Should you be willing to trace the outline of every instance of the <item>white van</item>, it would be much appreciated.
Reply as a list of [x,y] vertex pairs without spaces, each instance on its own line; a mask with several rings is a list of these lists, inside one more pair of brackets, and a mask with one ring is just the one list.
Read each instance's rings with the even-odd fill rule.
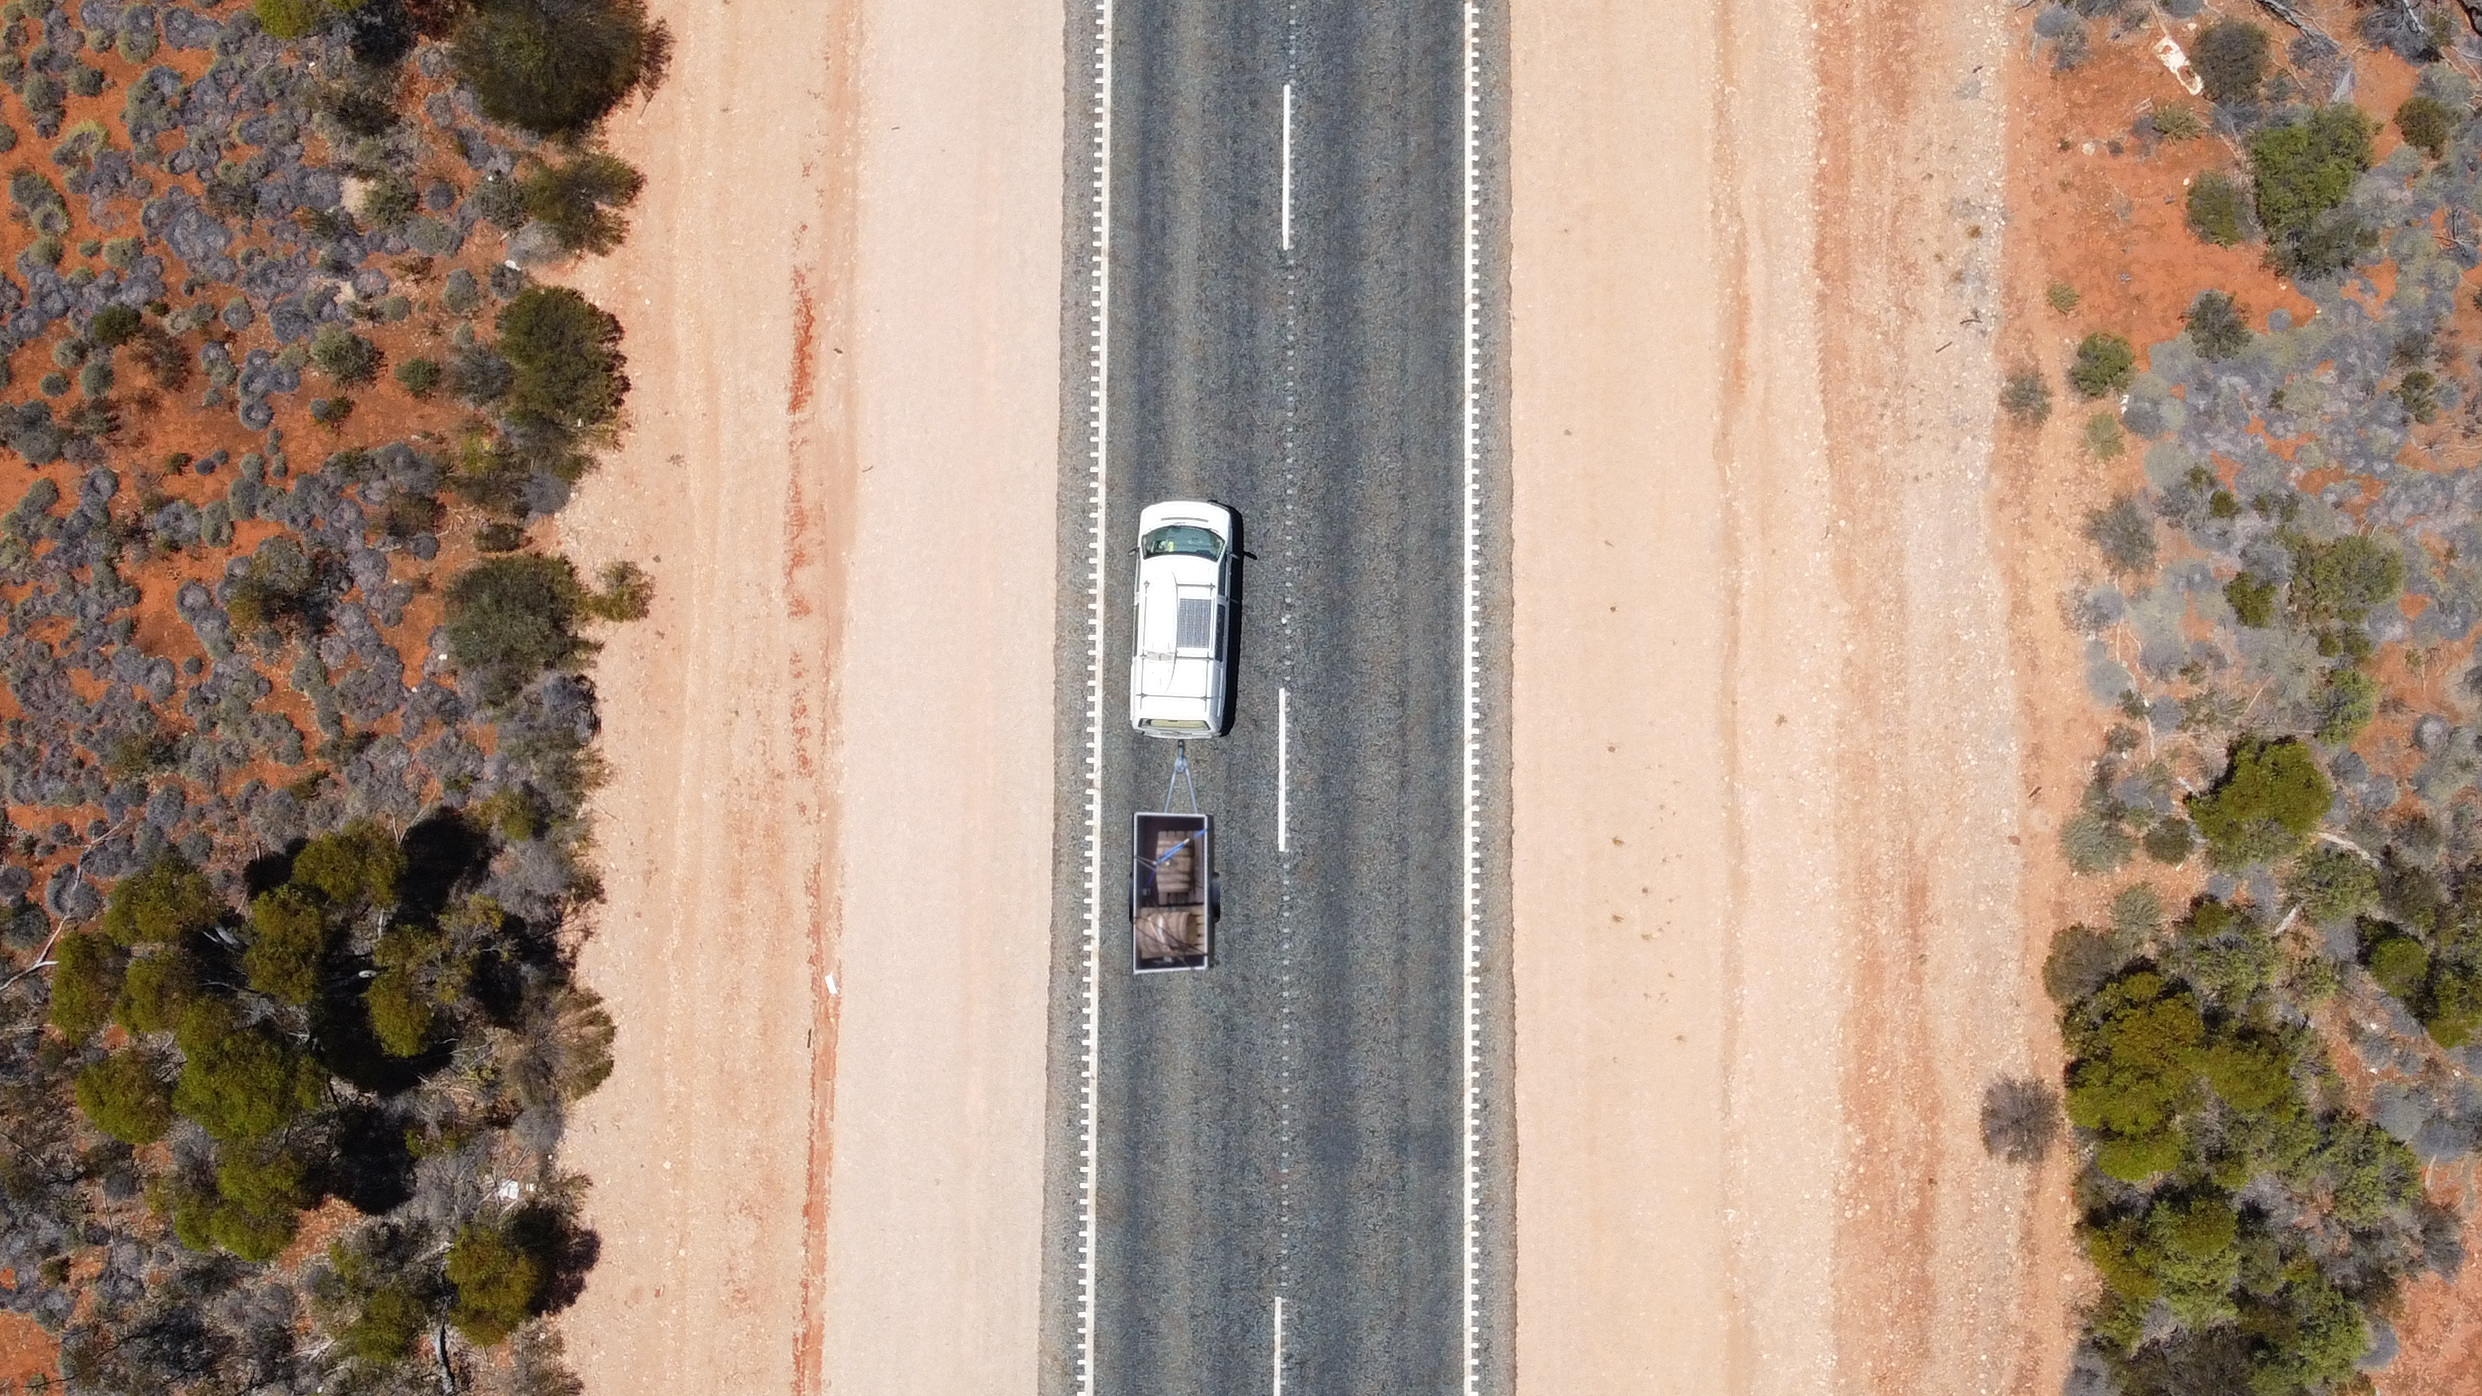
[[1235,565],[1233,514],[1221,505],[1195,501],[1165,501],[1140,511],[1136,598],[1136,632],[1130,672],[1130,718],[1135,731],[1148,736],[1177,739],[1220,736],[1229,725],[1227,673],[1229,655],[1231,586]]

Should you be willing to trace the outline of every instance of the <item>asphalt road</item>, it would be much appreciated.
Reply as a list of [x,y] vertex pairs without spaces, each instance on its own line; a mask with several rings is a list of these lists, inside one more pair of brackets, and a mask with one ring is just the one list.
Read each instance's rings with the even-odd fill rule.
[[[1093,1390],[1130,1396],[1206,1396],[1273,1386],[1275,1300],[1282,1296],[1287,1390],[1449,1393],[1464,1390],[1462,892],[1462,7],[1450,0],[1319,5],[1272,0],[1122,0],[1113,37],[1111,340],[1103,662],[1102,973],[1098,979],[1092,1318]],[[1130,811],[1162,807],[1174,748],[1130,733],[1125,702],[1137,509],[1172,496],[1213,499],[1236,509],[1244,526],[1235,719],[1228,737],[1188,745],[1201,805],[1216,816],[1222,912],[1211,970],[1139,977],[1129,973],[1125,875]],[[1064,488],[1062,525],[1063,746],[1046,1297],[1046,1390],[1078,1391],[1088,1295],[1081,1281],[1086,842],[1087,496]],[[1072,138],[1066,363],[1086,364],[1091,149]],[[1504,920],[1491,897],[1487,1063],[1504,1086]],[[1064,384],[1064,479],[1086,480],[1087,383]],[[1486,753],[1488,871],[1503,883],[1505,763]],[[1091,97],[1092,21],[1071,8],[1071,111]],[[1292,84],[1291,251],[1283,249],[1283,91]],[[1278,852],[1279,691],[1287,727],[1289,852]],[[1505,1279],[1504,1212],[1486,1203],[1487,1282]],[[1496,661],[1503,590],[1495,584],[1485,653]],[[1491,578],[1503,550],[1497,520],[1484,530]],[[1494,1180],[1505,1172],[1495,1124],[1487,1150]],[[1494,1330],[1503,1307],[1494,1293],[1480,1316]]]

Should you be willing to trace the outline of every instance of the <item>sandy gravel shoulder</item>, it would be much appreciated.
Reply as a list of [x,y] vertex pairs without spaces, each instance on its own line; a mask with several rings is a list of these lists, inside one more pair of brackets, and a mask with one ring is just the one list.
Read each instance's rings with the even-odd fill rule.
[[582,968],[620,1022],[614,1077],[578,1111],[566,1162],[589,1177],[603,1258],[564,1328],[589,1391],[1006,1390],[1022,1383],[1034,1360],[1049,852],[1053,478],[1057,388],[1061,11],[1042,4],[711,6],[658,0],[678,42],[669,84],[614,122],[613,144],[650,177],[628,247],[572,278],[627,321],[635,423],[624,449],[563,519],[580,562],[639,558],[658,583],[654,615],[614,636],[598,670],[612,783],[598,799],[607,901]]
[[1976,1135],[1980,1093],[1991,1077],[2040,1060],[2048,1028],[2022,961],[2019,722],[1989,483],[2002,157],[1997,13],[1978,3],[1643,7],[1570,0],[1515,12],[1512,139],[1518,1385],[1540,1393],[2054,1389],[2068,1331],[2055,1292],[2031,1282],[2035,1181],[1985,1158]]

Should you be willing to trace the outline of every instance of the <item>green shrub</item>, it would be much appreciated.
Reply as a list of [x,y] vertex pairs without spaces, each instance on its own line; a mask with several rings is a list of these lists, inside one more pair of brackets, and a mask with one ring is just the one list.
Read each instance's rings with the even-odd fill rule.
[[135,958],[126,970],[113,1014],[124,1029],[134,1035],[171,1031],[198,988],[195,968],[188,954],[177,947],[164,947],[149,955]]
[[2377,868],[2352,851],[2324,842],[2312,845],[2292,866],[2284,879],[2284,895],[2300,903],[2303,914],[2316,924],[2336,923],[2358,915],[2374,903],[2379,883]]
[[292,1054],[264,1028],[241,1026],[232,1007],[220,999],[204,998],[187,1008],[175,1036],[186,1060],[173,1092],[173,1108],[221,1141],[247,1141],[265,1137],[320,1101],[326,1081],[315,1065]]
[[2134,375],[2134,353],[2129,341],[2119,335],[2099,332],[2085,337],[2079,344],[2068,376],[2073,387],[2085,398],[2099,398],[2125,389]]
[[2003,384],[2001,404],[2008,417],[2018,426],[2030,429],[2042,425],[2052,411],[2052,393],[2046,381],[2038,371],[2028,369],[2010,374]]
[[2147,856],[2156,863],[2168,866],[2178,866],[2186,861],[2196,846],[2194,827],[2184,819],[2170,818],[2159,820],[2149,827],[2142,840],[2142,845]]
[[2319,108],[2304,120],[2262,130],[2251,138],[2249,148],[2255,187],[2255,212],[2281,262],[2297,276],[2323,276],[2349,265],[2368,237],[2342,208],[2355,180],[2371,163],[2371,125],[2365,114],[2347,102]]
[[272,37],[289,41],[306,37],[325,26],[332,13],[322,0],[255,0],[253,9],[262,29]]
[[280,533],[258,546],[242,575],[231,583],[225,607],[234,627],[246,635],[260,630],[296,628],[308,620],[320,604],[321,586],[318,568],[294,538]]
[[2156,133],[2164,139],[2172,141],[2184,141],[2199,138],[2206,133],[2206,125],[2194,109],[2184,104],[2170,104],[2155,109],[2150,116]]
[[519,1244],[507,1228],[476,1221],[459,1232],[448,1253],[445,1272],[457,1295],[449,1319],[468,1340],[480,1348],[495,1345],[537,1314],[548,1274],[541,1259]]
[[497,316],[498,349],[515,371],[505,411],[513,423],[571,433],[586,431],[616,416],[629,387],[619,346],[623,334],[619,321],[569,288],[536,286],[519,293]]
[[116,348],[137,337],[144,328],[143,316],[134,306],[112,302],[91,316],[85,331],[85,338],[107,348]]
[[[465,207],[487,222],[505,232],[515,233],[527,222],[523,187],[517,180],[504,175],[491,174],[477,182],[465,201]],[[443,290],[444,303],[456,314],[469,314],[483,302],[482,287],[470,271],[460,268],[451,272]]]
[[2112,460],[2123,454],[2125,447],[2124,436],[2117,417],[2108,411],[2091,415],[2081,433],[2085,450],[2098,461]]
[[2147,1266],[2161,1286],[2161,1297],[2174,1316],[2186,1324],[2201,1326],[2228,1315],[2228,1292],[2238,1280],[2242,1257],[2235,1244],[2239,1236],[2239,1213],[2219,1193],[2184,1200],[2159,1196],[2142,1223]]
[[260,1212],[229,1201],[212,1207],[206,1219],[206,1234],[211,1241],[245,1262],[261,1263],[275,1259],[298,1235],[299,1213],[292,1210]]
[[2482,1028],[2482,967],[2444,962],[2433,967],[2423,1001],[2417,1011],[2426,1030],[2441,1047],[2452,1051],[2469,1043]]
[[571,136],[586,131],[635,90],[659,79],[669,42],[661,27],[648,23],[641,0],[485,0],[473,6],[454,32],[451,53],[459,78],[473,90],[483,113],[490,118],[544,136]]
[[408,865],[396,838],[375,821],[364,819],[352,822],[340,830],[310,841],[294,859],[290,881],[296,886],[313,889],[334,906],[387,906],[395,902],[398,882]]
[[2205,171],[2194,177],[2186,197],[2186,224],[2197,237],[2222,246],[2234,246],[2251,236],[2249,200],[2238,182],[2220,171]]
[[364,191],[358,209],[361,218],[373,227],[385,230],[398,230],[420,211],[419,197],[411,178],[391,169],[372,179]]
[[2122,495],[2110,505],[2089,514],[2084,532],[2087,539],[2096,545],[2112,572],[2123,577],[2141,577],[2153,573],[2159,555],[2152,521],[2135,495]]
[[252,988],[288,1003],[308,1004],[317,996],[321,965],[328,947],[328,928],[318,904],[289,885],[255,897],[250,909],[251,941],[243,956],[243,967]]
[[2403,557],[2395,547],[2373,538],[2351,534],[2324,545],[2300,539],[2290,540],[2294,564],[2288,599],[2296,616],[2306,625],[2360,626],[2370,608],[2393,600],[2401,590],[2404,571]]
[[2402,934],[2377,935],[2364,949],[2364,962],[2374,981],[2389,993],[2407,1004],[2418,1003],[2429,975],[2430,954],[2420,942]]
[[2270,740],[2249,735],[2234,742],[2229,769],[2210,790],[2188,797],[2188,813],[2207,845],[2210,858],[2219,866],[2236,867],[2288,857],[2315,831],[2332,803],[2333,790],[2308,748],[2293,738]]
[[2331,671],[2315,701],[2319,719],[2316,735],[2319,741],[2338,746],[2350,743],[2376,716],[2379,693],[2375,680],[2358,668],[2343,667]]
[[538,166],[522,180],[520,188],[525,215],[547,227],[565,252],[602,255],[616,248],[625,236],[626,225],[619,212],[633,205],[644,188],[644,177],[624,160],[604,152],[584,152],[564,164]]
[[[2192,907],[2162,964],[2164,970],[2188,984],[2212,1007],[2228,1016],[2239,1013],[2272,982],[2281,957],[2257,920],[2242,907],[2210,898],[2200,898]],[[2280,1062],[2270,1067],[2255,1043],[2227,1043],[2202,1061],[2202,1068],[2227,1102],[2256,1111],[2283,1093],[2288,1066]]]
[[109,1020],[121,986],[127,962],[126,952],[101,935],[75,931],[63,933],[54,945],[49,1020],[73,1043],[82,1043]]
[[135,1051],[125,1050],[111,1054],[82,1070],[76,1078],[74,1094],[80,1111],[100,1131],[133,1146],[143,1146],[162,1138],[171,1125],[170,1091],[152,1067]]
[[2272,624],[2274,617],[2275,584],[2243,572],[2232,578],[2223,589],[2223,595],[2234,612],[2238,623],[2245,627],[2262,628]]
[[2069,1007],[2091,995],[2129,963],[2134,949],[2117,934],[2075,923],[2055,933],[2042,971],[2046,992],[2060,1007]]
[[2053,281],[2046,288],[2046,300],[2054,310],[2064,314],[2073,312],[2082,301],[2082,295],[2075,287],[2063,282]]
[[2206,99],[2220,105],[2255,100],[2266,73],[2270,43],[2266,30],[2245,21],[2226,19],[2211,23],[2198,33],[2190,48],[2191,63],[2203,82]]
[[2142,969],[2101,988],[2068,1017],[2066,1037],[2073,1057],[2065,1106],[2071,1122],[2097,1135],[2097,1167],[2110,1176],[2137,1183],[2177,1165],[2183,1150],[2178,1117],[2197,1100],[2199,1081],[2195,1062],[2206,1041],[2205,1023],[2194,998],[2176,982]]
[[2231,359],[2246,351],[2253,339],[2237,300],[2227,292],[2209,289],[2197,297],[2185,315],[2188,336],[2201,357],[2211,360]]
[[419,1056],[429,1044],[435,1018],[435,1007],[409,967],[392,967],[379,971],[368,983],[364,995],[366,1011],[375,1035],[386,1053],[398,1057]]
[[397,367],[394,372],[395,381],[417,400],[430,398],[443,379],[443,368],[437,361],[426,358],[415,358]]
[[555,993],[556,1025],[549,1055],[553,1088],[563,1101],[576,1101],[595,1091],[609,1076],[614,1066],[611,1050],[617,1027],[596,994],[566,985]]
[[383,1370],[403,1360],[430,1322],[430,1312],[410,1286],[397,1283],[381,1284],[363,1302],[355,1319],[339,1334],[343,1345],[361,1364]]
[[[443,285],[442,304],[454,315],[469,316],[482,305],[484,294],[479,281],[469,269],[460,267],[452,270]],[[487,183],[481,188],[490,188],[491,184]]]
[[2113,934],[2124,943],[2133,945],[2142,943],[2161,929],[2163,910],[2160,894],[2149,884],[2138,882],[2127,886],[2115,895],[2109,907]]
[[123,879],[114,887],[100,927],[118,945],[131,946],[146,943],[168,943],[212,925],[225,910],[208,879],[178,854],[166,852],[142,872]]
[[2091,875],[2115,870],[2127,862],[2135,847],[2135,841],[2119,822],[2089,809],[2073,816],[2062,827],[2060,838],[2062,851],[2073,873]]
[[268,1216],[295,1212],[311,1204],[315,1197],[308,1184],[308,1169],[300,1158],[282,1147],[255,1148],[244,1146],[226,1149],[217,1174],[217,1191],[227,1203],[235,1204],[251,1212]]
[[651,607],[653,587],[651,578],[633,562],[617,561],[606,565],[599,577],[601,591],[582,597],[581,608],[598,619],[617,622],[643,620]]
[[322,371],[337,382],[352,385],[367,384],[375,379],[383,360],[381,352],[373,342],[341,326],[329,325],[321,328],[310,345],[310,358]]
[[572,665],[592,648],[574,632],[582,590],[567,559],[519,552],[488,558],[458,576],[447,589],[445,625],[450,656],[460,671],[480,681],[487,703],[504,703],[543,671]]
[[2407,372],[2391,393],[2416,423],[2428,424],[2434,419],[2440,405],[2439,380],[2429,371],[2417,368]]
[[2399,106],[2393,119],[2406,143],[2422,150],[2433,160],[2443,159],[2456,118],[2447,106],[2427,94],[2416,93]]
[[169,770],[176,766],[181,744],[167,732],[128,735],[114,742],[104,761],[105,773],[117,780],[134,779]]

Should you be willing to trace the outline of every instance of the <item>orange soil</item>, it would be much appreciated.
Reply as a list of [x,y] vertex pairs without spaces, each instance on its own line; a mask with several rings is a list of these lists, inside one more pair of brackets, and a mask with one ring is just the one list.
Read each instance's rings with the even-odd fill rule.
[[56,1340],[32,1319],[15,1313],[0,1312],[0,1390],[7,1390],[37,1378],[47,1384],[58,1380],[58,1345]]

